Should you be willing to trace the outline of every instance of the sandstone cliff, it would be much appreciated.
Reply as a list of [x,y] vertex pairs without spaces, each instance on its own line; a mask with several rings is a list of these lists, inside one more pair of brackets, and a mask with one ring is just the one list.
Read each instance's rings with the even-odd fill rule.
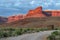
[[39,7],[38,7],[32,10],[29,10],[26,15],[17,15],[8,17],[8,22],[12,22],[16,21],[27,18],[30,18],[33,17],[31,18],[36,17],[40,17],[38,18],[45,17],[60,17],[60,10],[47,10],[43,11],[41,6]]

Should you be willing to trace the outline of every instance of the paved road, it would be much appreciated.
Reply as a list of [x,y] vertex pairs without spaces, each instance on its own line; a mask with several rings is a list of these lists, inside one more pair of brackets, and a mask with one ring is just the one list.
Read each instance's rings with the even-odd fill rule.
[[50,35],[51,33],[52,32],[54,31],[43,31],[43,32],[34,33],[30,34],[26,34],[16,37],[12,37],[0,39],[1,40],[46,40],[46,37]]

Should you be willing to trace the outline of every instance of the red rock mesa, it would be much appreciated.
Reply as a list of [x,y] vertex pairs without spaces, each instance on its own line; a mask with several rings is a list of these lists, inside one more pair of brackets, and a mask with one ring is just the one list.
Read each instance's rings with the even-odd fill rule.
[[56,17],[60,16],[60,10],[47,10],[44,12],[50,13],[52,17]]
[[26,16],[27,17],[44,17],[45,16],[42,12],[42,7],[39,7],[33,10],[29,10],[29,11]]
[[55,17],[60,16],[60,10],[47,10],[43,11],[41,6],[39,7],[37,7],[37,8],[33,10],[29,10],[27,14],[25,15],[20,15],[12,16],[8,17],[8,22],[11,22],[19,20],[26,18],[37,17],[51,17],[49,16]]
[[24,19],[24,15],[15,15],[17,16],[12,16],[8,17],[8,22],[13,22],[19,20]]

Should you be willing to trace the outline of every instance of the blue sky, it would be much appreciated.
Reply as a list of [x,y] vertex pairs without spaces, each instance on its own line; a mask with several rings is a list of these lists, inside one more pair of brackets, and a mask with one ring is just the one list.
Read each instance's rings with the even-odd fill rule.
[[60,0],[0,0],[0,16],[7,16],[5,17],[18,14],[24,14],[28,12],[28,10],[33,9],[39,6],[42,6],[43,8],[43,10],[49,9],[50,10],[60,10]]

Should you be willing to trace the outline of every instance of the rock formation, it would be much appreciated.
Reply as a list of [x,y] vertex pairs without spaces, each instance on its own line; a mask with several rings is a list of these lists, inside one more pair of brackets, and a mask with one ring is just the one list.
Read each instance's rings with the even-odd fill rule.
[[42,13],[42,7],[39,7],[33,10],[29,10],[28,14],[25,16],[29,18],[30,17],[44,17],[44,15]]
[[12,22],[22,19],[24,19],[24,16],[22,15],[14,15],[16,16],[12,16],[8,17],[8,22]]
[[8,18],[2,17],[0,17],[0,23],[4,23],[7,22]]
[[52,17],[60,17],[60,10],[45,10],[45,12],[50,13]]
[[60,10],[47,10],[43,11],[41,5],[40,7],[36,7],[38,8],[31,10],[30,9],[26,15],[17,15],[8,17],[8,22],[11,22],[19,20],[26,18],[37,17],[51,17],[49,16],[55,17],[60,16]]

